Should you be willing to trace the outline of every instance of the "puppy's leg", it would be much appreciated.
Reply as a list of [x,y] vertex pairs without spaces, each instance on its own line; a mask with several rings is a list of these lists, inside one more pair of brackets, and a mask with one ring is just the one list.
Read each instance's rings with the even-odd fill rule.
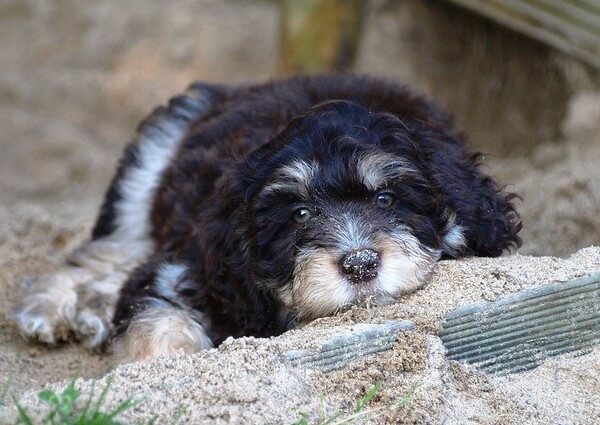
[[145,302],[145,306],[143,310],[134,315],[125,333],[115,341],[115,354],[119,362],[129,362],[153,359],[160,355],[181,352],[191,353],[206,349],[212,348],[213,344],[207,334],[201,315],[193,311],[157,298],[147,298]]
[[150,214],[155,193],[160,183],[162,175],[176,154],[179,145],[192,124],[210,112],[212,89],[208,86],[196,85],[183,95],[172,99],[167,107],[160,107],[141,124],[133,141],[126,149],[117,172],[108,190],[90,241],[85,243],[71,255],[59,269],[29,285],[15,310],[14,319],[18,329],[25,338],[53,344],[61,340],[84,339],[90,347],[98,348],[111,332],[110,323],[119,291],[129,272],[145,260],[154,250],[151,232]]
[[151,243],[121,243],[105,238],[85,243],[68,257],[64,265],[57,270],[30,283],[15,311],[14,319],[21,334],[27,339],[33,339],[50,344],[76,338],[85,338],[90,347],[98,347],[111,331],[106,325],[109,323],[119,289],[126,278],[126,273],[138,264],[148,253],[151,248]]
[[115,354],[120,361],[127,362],[152,359],[160,355],[182,351],[190,353],[214,347],[208,334],[210,324],[207,317],[201,312],[192,308],[187,304],[182,292],[193,288],[197,285],[189,279],[187,267],[183,264],[152,260],[137,270],[122,289],[114,319],[116,328],[120,335],[115,340]]

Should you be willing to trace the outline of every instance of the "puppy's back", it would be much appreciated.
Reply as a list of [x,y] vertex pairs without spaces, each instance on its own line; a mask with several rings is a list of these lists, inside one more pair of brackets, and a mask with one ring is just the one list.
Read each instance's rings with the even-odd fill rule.
[[211,109],[194,123],[184,138],[175,156],[165,170],[154,200],[152,210],[153,237],[160,247],[176,250],[180,249],[193,232],[194,217],[205,209],[222,173],[236,162],[244,159],[247,154],[270,140],[286,127],[293,119],[312,106],[331,100],[349,100],[360,104],[370,111],[391,113],[405,120],[416,120],[449,130],[452,124],[440,109],[428,101],[414,94],[405,86],[375,78],[350,74],[293,77],[286,80],[276,80],[257,85],[223,86],[198,83],[193,86],[211,95]]

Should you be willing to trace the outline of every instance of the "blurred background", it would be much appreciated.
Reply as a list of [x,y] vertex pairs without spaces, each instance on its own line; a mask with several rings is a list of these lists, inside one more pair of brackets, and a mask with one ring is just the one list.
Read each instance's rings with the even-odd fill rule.
[[175,0],[168,2],[141,0],[0,0],[0,246],[4,246],[4,261],[21,263],[23,273],[48,262],[54,252],[66,249],[85,236],[92,223],[123,146],[128,142],[138,122],[154,107],[185,88],[191,81],[248,82],[294,73],[344,69],[384,76],[406,83],[436,100],[454,115],[473,149],[484,150],[487,169],[524,198],[519,204],[524,222],[522,254],[566,256],[578,248],[600,243],[600,91],[600,3],[596,0],[541,1],[433,0]]

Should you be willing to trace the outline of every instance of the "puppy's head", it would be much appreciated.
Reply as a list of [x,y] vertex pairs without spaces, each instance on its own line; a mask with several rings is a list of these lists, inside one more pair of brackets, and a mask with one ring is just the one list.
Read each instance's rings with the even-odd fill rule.
[[240,195],[238,222],[234,223],[252,279],[263,288],[272,292],[282,303],[305,319],[328,315],[345,306],[367,302],[377,305],[390,303],[401,294],[418,288],[426,279],[440,256],[457,256],[466,254],[499,255],[506,247],[519,244],[517,216],[510,202],[511,196],[502,193],[490,179],[479,172],[475,158],[465,152],[460,142],[444,131],[421,122],[381,113],[373,113],[352,102],[334,101],[316,106],[291,122],[281,134],[250,155],[238,171],[235,185]]

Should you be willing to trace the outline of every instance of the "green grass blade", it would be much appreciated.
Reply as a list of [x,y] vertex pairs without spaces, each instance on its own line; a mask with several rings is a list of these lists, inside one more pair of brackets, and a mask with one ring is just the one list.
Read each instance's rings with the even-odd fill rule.
[[366,407],[380,391],[383,385],[382,381],[378,381],[371,387],[361,399],[357,400],[355,408],[353,413],[358,413]]
[[130,409],[141,402],[141,400],[136,400],[128,399],[117,406],[117,408],[111,413],[107,415],[107,419],[111,419],[111,420],[125,411]]
[[305,412],[299,412],[300,416],[300,418],[295,422],[291,425],[309,425],[308,420],[308,414]]
[[18,412],[19,416],[18,421],[17,423],[21,422],[26,425],[33,425],[33,423],[27,414],[25,410],[20,404],[14,396],[13,399],[16,405]]
[[320,425],[329,425],[333,423],[344,413],[341,411],[338,412],[332,416],[331,416],[323,421],[322,421]]
[[111,385],[113,380],[113,376],[111,376],[107,378],[107,384],[105,388],[102,391],[98,399],[94,405],[92,409],[93,412],[98,412],[103,404],[108,393],[108,391]]
[[95,392],[96,385],[96,381],[94,380],[93,379],[91,386],[90,392],[82,412],[82,416],[83,416],[87,417],[89,412],[90,412],[90,409]]
[[60,401],[57,409],[63,423],[69,423],[73,416],[74,415],[75,405],[76,402],[80,396],[80,391],[76,388],[75,383],[75,377],[70,382],[68,386],[63,390],[60,397]]
[[413,384],[409,389],[402,399],[396,404],[396,408],[399,408],[404,406],[410,402],[422,384],[422,383],[418,381]]
[[59,404],[59,399],[55,392],[53,390],[47,389],[49,390],[44,390],[38,393],[38,398],[53,407],[57,407]]

